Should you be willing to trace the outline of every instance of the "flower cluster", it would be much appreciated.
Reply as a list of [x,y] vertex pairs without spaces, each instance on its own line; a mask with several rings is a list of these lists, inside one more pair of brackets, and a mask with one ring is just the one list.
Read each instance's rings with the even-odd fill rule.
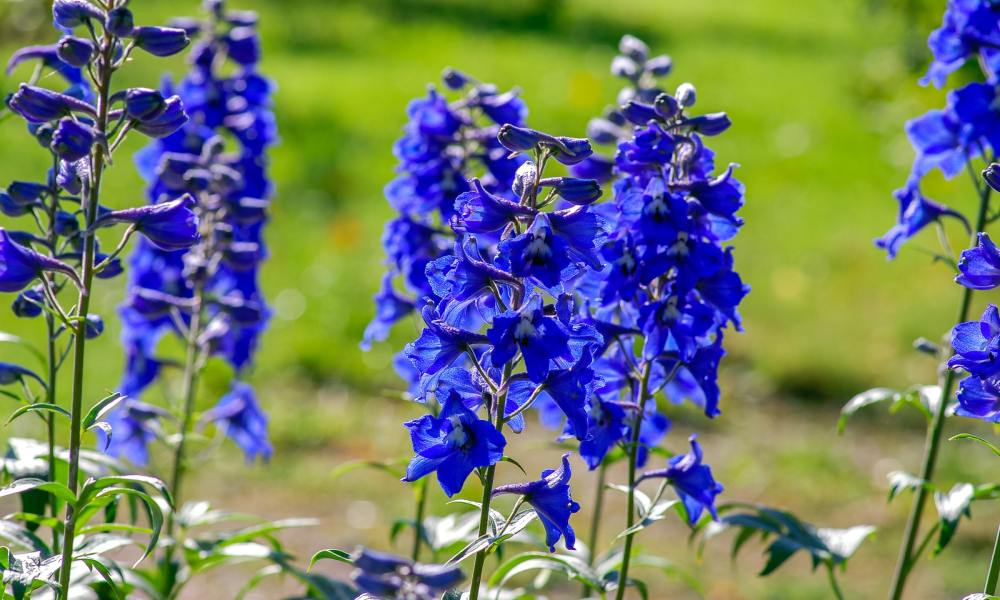
[[[191,71],[176,86],[164,85],[182,100],[191,120],[183,127],[146,148],[136,159],[141,173],[148,183],[151,206],[164,206],[164,199],[182,197],[201,222],[197,244],[176,245],[176,231],[159,232],[140,242],[131,256],[127,297],[120,310],[126,367],[120,390],[130,398],[112,416],[112,425],[130,433],[111,439],[110,450],[142,465],[147,459],[147,443],[154,438],[162,412],[138,400],[144,389],[160,377],[166,362],[157,357],[158,342],[168,332],[196,343],[200,362],[217,355],[229,363],[236,373],[231,390],[202,420],[213,421],[242,448],[249,462],[260,456],[267,460],[272,451],[267,436],[266,421],[251,387],[242,381],[270,315],[258,282],[258,271],[267,254],[263,234],[272,187],[267,175],[267,150],[277,139],[270,97],[274,85],[258,73],[260,47],[254,13],[226,10],[221,1],[209,2],[210,20],[181,19],[173,23],[197,41],[190,54]],[[157,92],[137,89],[127,97],[140,111]]]
[[921,83],[942,87],[950,74],[970,60],[976,60],[985,81],[968,83],[947,93],[946,108],[933,110],[906,123],[906,132],[916,152],[910,175],[904,187],[894,193],[899,205],[897,222],[883,237],[876,240],[876,245],[885,250],[890,258],[895,257],[903,243],[925,227],[946,217],[958,218],[971,232],[969,221],[954,209],[925,197],[919,189],[924,176],[937,168],[948,179],[965,170],[972,159],[995,155],[1000,146],[1000,112],[998,108],[996,82],[1000,67],[1000,16],[991,0],[950,0],[941,27],[931,34],[929,44],[935,58]]
[[385,187],[385,196],[398,215],[387,223],[383,237],[387,268],[379,293],[375,296],[376,316],[365,331],[362,347],[367,348],[375,341],[384,340],[393,324],[410,313],[426,298],[441,300],[424,274],[428,264],[453,252],[456,235],[449,225],[455,216],[457,196],[471,189],[468,179],[474,174],[479,176],[476,188],[511,201],[517,200],[510,191],[516,170],[525,160],[521,157],[510,157],[497,140],[498,127],[506,124],[522,125],[527,113],[527,108],[515,90],[501,93],[493,85],[481,83],[462,73],[448,69],[442,79],[448,89],[464,94],[451,103],[432,86],[425,97],[411,102],[404,136],[395,143],[394,151],[399,161],[399,175]]

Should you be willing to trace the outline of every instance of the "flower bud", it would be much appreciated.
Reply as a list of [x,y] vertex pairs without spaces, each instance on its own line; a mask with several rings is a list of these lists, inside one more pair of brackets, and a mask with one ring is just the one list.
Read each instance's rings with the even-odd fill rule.
[[88,314],[85,321],[85,335],[86,339],[94,339],[99,337],[104,331],[105,327],[103,319],[98,315]]
[[157,116],[146,121],[140,122],[135,125],[135,129],[146,135],[156,138],[162,138],[171,134],[180,128],[188,121],[188,117],[184,110],[180,97],[175,95],[166,100],[166,105],[164,111]]
[[72,96],[25,84],[21,84],[20,88],[11,98],[9,102],[10,108],[29,121],[38,123],[55,120],[62,117],[70,115],[74,112],[81,112],[96,119],[96,110],[89,104]]
[[255,30],[251,27],[238,27],[231,30],[229,34],[225,39],[228,56],[236,63],[243,66],[251,66],[259,62],[260,56],[260,44],[258,36]]
[[123,6],[111,10],[108,14],[105,23],[106,29],[115,36],[124,38],[131,37],[134,29],[134,20],[132,12],[127,8]]
[[444,70],[442,77],[444,83],[449,89],[456,90],[460,90],[470,83],[469,79],[466,75],[455,69],[449,67]]
[[160,92],[152,89],[144,88],[131,88],[126,91],[125,96],[125,108],[126,112],[129,117],[139,121],[147,121],[155,118],[163,113],[166,108],[166,100]]
[[5,191],[0,191],[0,212],[10,217],[19,217],[29,213],[31,210],[31,205],[22,205],[17,202]]
[[38,203],[42,195],[46,193],[48,189],[46,185],[32,182],[14,181],[7,187],[7,192],[14,201],[21,206],[30,206]]
[[153,244],[163,250],[170,251],[184,249],[193,245],[199,240],[198,219],[192,208],[197,204],[192,196],[185,195],[175,200],[134,208],[108,212],[100,217],[96,223],[97,227],[109,226],[118,223],[130,223]]
[[71,36],[65,36],[57,43],[57,55],[62,62],[74,67],[80,68],[86,66],[90,61],[94,51],[94,44],[88,40],[82,38]]
[[993,190],[1000,191],[1000,164],[996,163],[991,163],[982,173],[983,177],[985,181]]
[[78,219],[75,215],[66,211],[58,211],[55,216],[54,225],[54,229],[57,234],[63,237],[71,237],[77,234],[80,230]]
[[499,131],[497,136],[499,143],[512,152],[525,152],[534,149],[540,142],[544,134],[531,129],[519,127],[508,123],[502,126]]
[[728,129],[732,123],[727,114],[723,112],[713,113],[698,116],[688,120],[687,123],[693,130],[707,136],[713,136],[721,133]]
[[571,177],[544,178],[540,183],[541,186],[554,188],[559,195],[566,201],[575,205],[587,205],[592,203],[598,199],[602,194],[601,188],[597,180]]
[[136,27],[133,31],[134,45],[158,57],[167,57],[178,53],[188,46],[190,39],[184,29],[151,26]]
[[631,58],[624,56],[616,56],[611,63],[611,71],[612,75],[633,80],[637,79],[642,73],[638,64]]
[[523,163],[517,170],[514,176],[512,187],[512,191],[519,197],[523,196],[525,192],[532,186],[537,175],[537,168],[534,162],[529,160]]
[[612,144],[617,142],[622,132],[621,128],[608,120],[599,118],[594,118],[589,121],[587,127],[587,137],[599,144]]
[[29,130],[39,144],[43,147],[47,149],[50,147],[52,141],[52,137],[54,130],[54,126],[50,123],[47,122],[43,123],[29,123]]
[[649,47],[643,41],[632,35],[626,34],[621,39],[619,45],[619,52],[637,62],[642,62],[647,59],[649,52]]
[[52,136],[51,149],[62,159],[68,161],[76,161],[88,156],[95,141],[96,136],[91,126],[67,117],[60,120]]
[[42,314],[45,300],[43,291],[40,285],[36,285],[21,292],[15,299],[11,307],[13,313],[20,318],[36,318]]
[[20,244],[12,238],[17,237],[0,227],[0,292],[19,292],[25,288],[43,271],[56,271],[64,274],[71,278],[77,286],[81,284],[72,267],[58,260],[38,253]]
[[646,71],[657,77],[663,77],[669,75],[672,69],[672,58],[667,55],[661,55],[652,58],[645,62],[644,67]]
[[662,93],[655,98],[653,106],[658,115],[664,119],[671,119],[679,113],[680,107],[676,99],[668,94]]
[[696,101],[696,91],[693,84],[685,82],[678,87],[675,93],[675,97],[681,109],[685,109],[694,105]]
[[630,101],[623,106],[622,111],[626,118],[635,125],[645,125],[652,120],[660,120],[660,115],[652,105],[647,104],[636,101]]
[[87,0],[54,0],[52,9],[54,22],[58,26],[65,29],[72,29],[85,23],[90,19],[94,19],[103,24],[106,14],[99,7]]

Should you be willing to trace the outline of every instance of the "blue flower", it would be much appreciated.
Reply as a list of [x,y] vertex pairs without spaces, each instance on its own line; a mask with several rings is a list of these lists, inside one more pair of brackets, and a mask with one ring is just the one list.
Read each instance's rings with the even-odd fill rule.
[[71,29],[86,23],[92,19],[103,25],[106,13],[88,0],[55,0],[52,7],[53,19],[56,26],[66,29]]
[[570,260],[568,243],[563,238],[555,235],[548,214],[539,213],[525,233],[501,242],[499,249],[500,254],[509,262],[512,273],[520,277],[531,277],[547,288],[557,289],[573,266]]
[[524,304],[519,311],[509,310],[495,317],[492,326],[487,332],[487,337],[493,348],[491,356],[492,365],[497,369],[513,359],[519,350],[523,357],[528,376],[533,382],[540,383],[548,376],[551,361],[558,357],[571,358],[569,343],[569,333],[557,318],[545,315],[540,297],[535,296]]
[[72,115],[75,111],[96,119],[96,109],[86,102],[69,95],[22,83],[16,93],[9,99],[9,107],[30,122],[37,123],[51,121]]
[[158,57],[167,57],[178,53],[188,46],[190,41],[185,30],[171,27],[143,26],[134,28],[132,32],[133,42],[136,46]]
[[640,309],[640,327],[646,337],[642,355],[649,361],[663,353],[675,354],[684,360],[691,358],[699,346],[699,340],[707,335],[714,324],[715,311],[692,296],[680,296],[672,293],[663,299],[644,304]]
[[462,571],[456,566],[423,564],[385,553],[364,548],[355,554],[353,562],[356,569],[352,574],[352,579],[361,591],[378,598],[397,598],[403,600],[435,600],[464,579]]
[[111,435],[109,439],[102,431],[98,433],[100,447],[112,456],[123,457],[136,465],[145,466],[149,461],[148,445],[155,440],[159,431],[157,421],[166,414],[164,410],[127,398],[107,416],[106,421],[111,427]]
[[369,349],[374,341],[382,341],[388,336],[389,330],[393,324],[414,310],[414,306],[412,302],[398,295],[394,290],[392,284],[393,277],[387,273],[383,278],[379,292],[375,295],[376,315],[366,328],[361,346],[365,349]]
[[942,26],[930,34],[928,44],[934,57],[925,77],[921,79],[921,84],[933,83],[937,87],[944,85],[948,75],[962,66],[969,57],[981,52],[992,65],[992,58],[1000,44],[1000,15],[991,0],[949,0],[943,19]]
[[955,354],[947,361],[950,368],[961,368],[977,376],[986,377],[1000,373],[1000,314],[995,304],[989,304],[978,321],[960,323],[952,330],[951,341]]
[[66,117],[60,120],[52,136],[51,148],[62,159],[68,161],[76,161],[88,156],[96,137],[94,130],[88,125],[79,121]]
[[94,52],[94,47],[93,43],[86,39],[70,36],[65,36],[57,43],[57,55],[61,61],[71,66],[79,68],[86,66],[89,63]]
[[247,383],[237,381],[232,383],[230,391],[221,398],[215,407],[203,415],[203,420],[213,422],[244,451],[247,462],[253,462],[259,455],[266,461],[270,459],[273,449],[268,439],[267,426],[267,418],[258,404],[253,388]]
[[116,223],[130,223],[152,243],[157,247],[167,251],[180,250],[194,245],[199,240],[198,217],[192,208],[197,204],[192,196],[186,195],[175,200],[105,213],[97,222],[97,226],[109,226]]
[[530,208],[490,193],[485,190],[479,179],[472,179],[473,190],[461,194],[456,198],[455,207],[455,213],[452,219],[452,226],[457,232],[484,233],[497,231],[516,221],[519,216],[530,216],[538,212]]
[[1000,376],[994,376],[983,378],[972,376],[961,381],[957,395],[958,405],[954,414],[962,416],[979,419],[994,423],[1000,423]]
[[494,465],[501,459],[506,442],[503,436],[489,421],[478,419],[474,413],[465,407],[457,393],[452,393],[443,404],[440,416],[427,415],[404,424],[410,431],[411,442],[416,455],[409,464],[404,481],[413,482],[435,471],[443,491],[450,497],[460,492],[465,481],[474,469]]
[[541,473],[541,479],[532,482],[506,485],[498,487],[492,492],[494,496],[508,494],[521,495],[534,509],[546,531],[546,544],[551,552],[555,552],[555,544],[564,537],[566,549],[575,550],[575,534],[569,522],[571,515],[580,510],[580,505],[572,499],[569,484],[571,471],[568,458],[570,454],[563,454],[560,468],[553,470],[546,470]]
[[723,491],[723,486],[714,480],[709,466],[702,463],[702,450],[696,439],[696,434],[689,438],[691,448],[690,452],[684,455],[675,456],[669,459],[667,468],[644,473],[640,480],[651,478],[666,478],[680,498],[686,510],[689,522],[692,526],[697,523],[703,511],[707,509],[714,519],[718,518],[714,503],[716,496]]
[[875,241],[876,246],[885,250],[890,259],[895,257],[904,242],[914,236],[927,225],[940,219],[944,216],[949,216],[959,219],[968,227],[967,221],[963,215],[948,207],[928,199],[921,194],[916,184],[911,181],[903,188],[893,193],[900,205],[897,223],[882,237]]
[[968,288],[976,290],[991,290],[1000,285],[1000,251],[986,232],[979,232],[977,246],[962,252],[958,265],[960,274],[956,276],[955,281]]
[[125,110],[127,115],[131,118],[140,121],[148,121],[161,115],[167,109],[167,102],[162,93],[156,90],[145,88],[131,88],[125,91]]
[[75,283],[79,284],[75,271],[68,265],[60,261],[38,253],[15,242],[4,228],[0,228],[0,292],[18,292],[24,289],[43,271],[59,272],[71,278]]
[[422,374],[433,375],[447,368],[460,356],[466,353],[475,345],[491,343],[490,339],[483,335],[463,330],[445,323],[437,313],[433,306],[426,306],[420,311],[426,325],[418,339],[406,346],[405,355]]
[[135,124],[134,129],[148,136],[155,138],[164,138],[179,130],[189,119],[184,106],[179,96],[172,96],[166,100],[164,109],[154,117],[139,121]]
[[623,409],[617,402],[605,401],[596,395],[592,395],[589,404],[587,433],[584,439],[580,442],[579,453],[591,470],[596,469],[603,461],[610,449],[625,438],[628,428],[625,422],[625,413]]
[[566,165],[575,165],[592,155],[593,151],[589,141],[585,138],[556,137],[534,130],[507,123],[501,126],[497,138],[503,146],[512,152],[525,152],[537,149],[548,152],[558,161]]

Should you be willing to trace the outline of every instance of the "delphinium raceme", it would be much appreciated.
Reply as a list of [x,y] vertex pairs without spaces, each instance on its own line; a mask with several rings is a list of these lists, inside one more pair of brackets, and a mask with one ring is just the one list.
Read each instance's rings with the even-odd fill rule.
[[[922,465],[913,485],[914,497],[890,591],[891,599],[898,600],[917,560],[937,530],[940,536],[934,552],[939,552],[949,540],[962,513],[968,510],[970,484],[959,484],[949,492],[935,492],[941,521],[921,536],[921,518],[931,492],[935,489],[934,477],[945,420],[952,412],[959,368],[972,374],[959,385],[957,414],[991,419],[990,400],[993,396],[991,362],[996,310],[987,310],[981,322],[968,323],[975,290],[991,289],[990,270],[996,251],[983,229],[995,216],[990,213],[991,188],[977,176],[980,160],[987,164],[995,157],[1000,140],[995,132],[999,117],[996,80],[1000,63],[1000,12],[990,0],[949,1],[941,27],[931,34],[928,42],[934,58],[921,83],[943,88],[951,74],[970,61],[977,63],[982,79],[948,91],[945,109],[933,110],[908,122],[905,129],[917,153],[907,183],[894,194],[900,205],[897,223],[876,243],[893,259],[905,242],[929,226],[937,228],[942,249],[934,257],[958,270],[957,281],[964,286],[958,307],[957,326],[950,336],[954,351],[943,351],[926,341],[917,345],[946,361],[949,368],[942,369],[938,389],[917,394],[930,416]],[[971,177],[978,200],[971,220],[955,208],[931,200],[921,193],[922,179],[936,169],[949,179],[966,171]],[[964,252],[956,263],[944,224],[946,218],[959,222],[977,246]],[[903,396],[868,392],[868,404]],[[867,402],[860,401],[845,406],[845,413]]]
[[[723,490],[702,460],[701,448],[692,434],[689,453],[673,456],[665,468],[638,474],[671,425],[656,400],[658,395],[675,404],[690,399],[712,419],[720,413],[717,370],[723,354],[723,330],[730,325],[741,329],[737,306],[749,290],[733,267],[732,248],[725,244],[735,236],[743,222],[736,214],[743,204],[743,186],[733,175],[733,165],[716,174],[713,152],[704,145],[704,139],[729,129],[730,119],[723,113],[691,115],[697,94],[692,84],[681,84],[673,96],[659,91],[654,77],[668,73],[671,62],[666,56],[650,58],[645,43],[626,35],[611,70],[632,83],[621,93],[622,106],[591,122],[589,133],[597,142],[618,143],[613,165],[601,166],[593,159],[575,173],[609,173],[614,180],[614,198],[595,208],[610,224],[611,235],[600,250],[606,266],[576,286],[588,320],[605,338],[593,367],[598,379],[588,405],[587,434],[581,437],[579,452],[591,469],[598,469],[598,499],[603,493],[604,467],[616,445],[624,449],[628,464],[626,531],[616,598],[624,598],[637,528],[635,495],[638,484],[647,479],[663,480],[656,500],[670,484],[681,500],[688,523],[695,525],[706,511],[715,516],[714,499]],[[598,508],[592,526],[592,547],[596,542],[601,514]]]
[[[205,423],[213,423],[242,449],[248,461],[271,458],[272,449],[267,436],[267,419],[259,405],[253,388],[245,379],[269,314],[257,276],[266,251],[263,233],[272,186],[268,176],[268,149],[277,139],[271,104],[272,84],[257,71],[260,52],[255,13],[227,10],[220,0],[207,1],[208,20],[183,19],[172,22],[195,40],[189,56],[190,72],[174,87],[166,83],[164,89],[181,97],[190,120],[173,134],[158,139],[137,156],[137,163],[147,183],[150,205],[161,206],[165,198],[186,197],[200,224],[199,242],[184,249],[149,236],[139,241],[129,260],[127,297],[120,309],[126,364],[120,391],[128,397],[108,418],[115,432],[108,450],[139,465],[147,465],[151,440],[162,439],[171,449],[168,485],[181,514],[190,511],[182,502],[183,480],[190,463],[191,439]],[[199,376],[211,357],[221,357],[235,372],[228,392],[210,409],[198,415]],[[141,395],[154,381],[169,381],[169,365],[182,363],[179,399],[167,410],[141,401]],[[164,593],[169,597],[184,583],[172,562],[178,541],[177,516],[172,512],[167,515],[167,532],[171,537],[162,560]],[[172,361],[162,355],[161,340],[166,335],[178,336],[186,350],[183,359]],[[177,434],[163,433],[173,427]]]
[[[54,48],[27,49],[15,56],[14,62],[38,58],[41,66],[75,75],[74,66],[89,77],[89,87],[81,78],[67,94],[24,83],[7,101],[8,107],[29,122],[29,131],[53,150],[57,158],[48,182],[30,190],[7,187],[6,211],[19,212],[11,206],[16,204],[35,217],[40,233],[0,231],[0,291],[21,293],[39,281],[43,298],[28,295],[22,298],[46,309],[72,339],[73,373],[69,407],[51,410],[69,416],[68,471],[66,483],[13,484],[14,492],[37,487],[67,502],[64,521],[61,526],[61,557],[46,561],[58,570],[58,597],[69,598],[77,532],[102,507],[122,494],[138,495],[153,516],[160,510],[154,499],[144,491],[126,486],[141,484],[164,489],[156,479],[134,476],[110,476],[79,482],[83,429],[108,429],[108,425],[99,419],[119,397],[113,396],[92,407],[84,407],[87,341],[102,331],[102,321],[89,312],[96,279],[120,270],[117,258],[132,231],[150,240],[183,248],[198,239],[197,216],[190,210],[188,197],[165,198],[160,205],[113,211],[102,205],[102,183],[114,151],[132,130],[153,138],[170,134],[187,120],[180,99],[155,93],[137,95],[137,89],[115,89],[114,76],[137,50],[156,56],[169,56],[183,50],[190,43],[185,31],[176,28],[136,25],[124,1],[94,3],[83,0],[55,0],[52,8],[55,25],[66,34]],[[128,231],[109,255],[98,252],[97,229],[127,223]],[[68,286],[78,291],[75,303],[67,309],[60,301],[58,292]],[[151,546],[155,544],[159,529],[154,516]],[[48,235],[51,228],[60,228],[58,240]],[[34,576],[51,584],[46,573],[37,572]]]
[[[451,102],[432,86],[425,97],[411,101],[407,111],[409,119],[403,136],[395,143],[394,152],[399,160],[398,176],[385,187],[385,196],[398,215],[386,224],[383,236],[387,269],[375,299],[376,315],[365,331],[362,348],[367,349],[375,342],[384,340],[395,323],[414,313],[425,298],[440,299],[428,280],[426,269],[431,262],[454,253],[457,234],[448,226],[456,211],[455,200],[464,192],[474,189],[499,195],[509,201],[517,200],[511,189],[516,171],[526,158],[512,155],[496,140],[499,127],[506,124],[522,125],[528,110],[516,91],[500,92],[493,85],[480,82],[456,70],[447,69],[443,77],[444,87],[460,96]],[[425,481],[416,484],[416,513],[412,560],[418,560],[424,535],[422,529],[427,498]],[[400,376],[410,384],[412,394],[418,395],[419,375],[401,351],[395,360]],[[479,177],[474,184],[468,183],[471,177]]]

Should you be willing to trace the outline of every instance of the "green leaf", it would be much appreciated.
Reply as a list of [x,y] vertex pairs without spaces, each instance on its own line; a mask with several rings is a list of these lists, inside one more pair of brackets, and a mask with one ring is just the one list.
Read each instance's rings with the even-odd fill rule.
[[109,487],[101,489],[94,497],[95,500],[110,497],[117,497],[123,495],[136,497],[142,501],[147,509],[147,513],[152,529],[148,542],[145,546],[145,551],[133,565],[133,568],[137,567],[145,558],[149,556],[156,547],[163,525],[163,513],[158,503],[146,492],[138,489],[127,487]]
[[504,586],[512,577],[525,572],[535,570],[546,570],[565,574],[568,578],[581,582],[589,588],[602,592],[606,591],[606,583],[598,577],[595,571],[579,558],[573,556],[538,552],[525,552],[514,557],[499,566],[489,580],[489,586],[497,590],[495,598],[500,598]]
[[503,462],[508,462],[512,464],[518,468],[522,473],[522,474],[527,475],[527,473],[523,466],[519,462],[512,458],[508,456],[503,456],[500,460]]
[[490,547],[493,539],[490,534],[484,534],[466,546],[444,564],[449,565],[453,565],[458,564],[481,551],[485,550]]
[[893,471],[887,474],[890,485],[890,489],[888,495],[888,501],[892,501],[896,496],[904,491],[911,490],[915,490],[921,487],[927,487],[929,490],[933,488],[928,482],[914,475],[901,471]]
[[401,460],[390,462],[385,462],[362,460],[345,462],[333,469],[330,475],[331,479],[336,479],[346,474],[359,469],[365,468],[369,468],[382,471],[397,479],[401,478],[405,475],[405,471],[400,467],[406,462]]
[[30,490],[40,490],[45,491],[62,500],[68,503],[76,503],[76,495],[64,484],[57,482],[50,482],[34,478],[25,478],[16,480],[11,484],[0,489],[0,497],[15,495],[23,493]]
[[976,442],[986,447],[999,457],[1000,455],[1000,448],[992,443],[978,436],[968,433],[961,433],[950,438],[949,441],[952,441],[964,439],[968,439]]
[[923,414],[928,421],[932,418],[941,397],[941,390],[939,386],[915,386],[905,391],[899,391],[888,388],[874,388],[861,393],[855,396],[842,408],[837,427],[839,435],[844,432],[848,419],[861,409],[866,407],[885,402],[890,402],[890,412],[894,413],[905,406],[911,406]]
[[71,414],[60,406],[48,403],[35,403],[20,407],[10,416],[4,426],[10,425],[15,420],[21,416],[28,413],[39,413],[37,414],[50,413],[57,414],[71,419]]
[[[116,583],[112,575],[110,568],[98,559],[88,557],[81,559],[91,571],[97,571],[103,580],[107,583],[109,588],[118,600],[125,600],[125,595],[118,583]],[[112,564],[121,581],[122,585],[126,584],[124,576],[120,569],[113,562]]]
[[89,429],[126,397],[119,393],[113,393],[103,399],[93,406],[84,418],[82,422],[84,429]]
[[160,493],[169,506],[173,507],[173,501],[166,484],[157,478],[143,475],[109,475],[104,477],[88,479],[80,493],[80,504],[85,505],[88,498],[95,495],[105,488],[124,485],[128,486],[139,485],[151,487]]
[[934,555],[939,554],[947,545],[955,534],[959,521],[963,515],[970,516],[970,505],[975,496],[976,490],[971,483],[959,483],[952,487],[948,493],[936,492],[934,496],[934,501],[939,515],[940,527],[938,540],[934,550]]
[[311,571],[312,567],[320,560],[333,560],[349,564],[353,564],[354,561],[350,554],[342,550],[336,549],[326,549],[317,552],[311,557],[307,571]]

